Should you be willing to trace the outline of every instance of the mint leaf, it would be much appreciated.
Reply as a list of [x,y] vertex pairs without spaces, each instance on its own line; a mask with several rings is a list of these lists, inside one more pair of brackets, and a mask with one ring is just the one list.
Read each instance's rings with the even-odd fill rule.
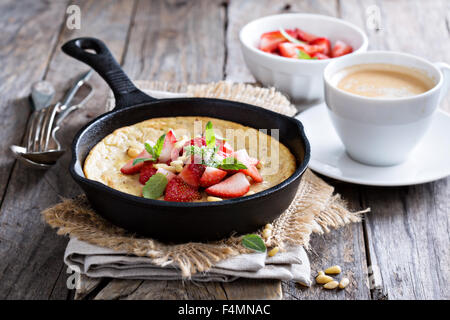
[[160,156],[162,149],[163,148],[166,135],[167,134],[164,134],[160,136],[157,142],[153,148],[154,152],[155,158],[158,158]]
[[152,158],[156,160],[158,158],[155,155],[153,147],[150,144],[146,143],[144,145],[147,152],[151,155],[152,155]]
[[156,173],[148,180],[143,188],[143,197],[149,199],[156,199],[163,195],[163,194],[168,182],[166,176],[160,173]]
[[255,234],[246,234],[242,239],[242,245],[247,248],[258,252],[264,252],[266,251],[266,247],[263,240],[262,241],[261,237]]
[[135,160],[134,158],[133,165],[133,166],[139,163],[149,161],[156,161],[156,159],[150,158],[136,158]]
[[234,170],[247,169],[247,167],[242,163],[233,157],[229,157],[225,159],[217,166],[219,169],[228,170]]
[[210,121],[207,122],[205,129],[205,137],[206,143],[208,148],[212,148],[215,147],[216,143],[215,134],[213,128],[212,122]]
[[310,55],[307,53],[301,50],[299,50],[298,57],[298,59],[312,59]]
[[155,162],[157,160],[160,155],[161,152],[164,145],[165,138],[166,134],[164,134],[160,136],[156,144],[152,147],[150,144],[146,143],[145,144],[145,148],[147,152],[151,155]]

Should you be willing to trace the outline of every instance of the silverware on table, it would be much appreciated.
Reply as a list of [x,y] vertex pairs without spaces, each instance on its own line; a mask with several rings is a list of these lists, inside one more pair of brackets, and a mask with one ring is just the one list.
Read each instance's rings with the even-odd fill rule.
[[62,122],[72,112],[82,107],[87,100],[93,95],[93,87],[87,82],[93,73],[92,69],[80,77],[75,84],[66,94],[63,101],[51,106],[48,105],[52,98],[54,90],[48,82],[44,86],[41,82],[33,86],[33,90],[31,96],[33,104],[33,110],[27,130],[26,139],[26,147],[12,145],[10,148],[16,157],[27,165],[37,168],[46,169],[52,166],[65,151],[61,146],[56,137],[56,133],[60,128]]

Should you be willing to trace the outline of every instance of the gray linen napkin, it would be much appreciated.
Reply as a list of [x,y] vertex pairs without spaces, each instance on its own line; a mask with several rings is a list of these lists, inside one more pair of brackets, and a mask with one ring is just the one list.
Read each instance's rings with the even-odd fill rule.
[[[116,251],[112,249],[96,246],[79,240],[75,238],[71,238],[67,246],[64,257],[64,262],[73,270],[92,278],[105,277],[128,279],[167,280],[183,280],[180,269],[170,264],[163,267],[153,264],[151,258],[130,255],[125,252]],[[228,282],[240,278],[293,280],[309,286],[311,284],[309,260],[305,251],[302,246],[292,246],[270,258],[266,253],[257,253],[243,254],[221,261],[215,265],[207,272],[197,273],[192,276],[192,280],[205,282],[210,281]]]
[[[89,244],[71,237],[65,252],[64,261],[73,270],[94,278],[105,277],[128,279],[163,280],[178,280],[183,279],[179,269],[170,264],[163,267],[153,264],[151,258],[135,256],[122,252]],[[279,252],[271,258],[265,253],[259,253],[243,254],[221,261],[215,265],[207,272],[197,273],[190,278],[195,281],[206,282],[210,281],[229,282],[241,278],[292,280],[310,286],[310,264],[307,254],[302,246],[293,246]],[[156,98],[169,98],[186,96],[186,94],[149,90],[143,90],[148,94]]]

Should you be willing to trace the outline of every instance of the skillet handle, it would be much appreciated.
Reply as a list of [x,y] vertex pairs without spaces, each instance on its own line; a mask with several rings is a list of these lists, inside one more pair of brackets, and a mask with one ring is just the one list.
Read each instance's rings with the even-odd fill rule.
[[[107,47],[101,40],[95,38],[83,37],[70,40],[62,46],[62,51],[70,56],[87,64],[93,68],[108,84],[114,93],[116,104],[115,109],[120,109],[129,107],[137,104],[146,103],[156,100],[155,98],[149,96],[134,86],[134,85],[124,72]],[[88,52],[87,49],[93,50],[95,53]]]

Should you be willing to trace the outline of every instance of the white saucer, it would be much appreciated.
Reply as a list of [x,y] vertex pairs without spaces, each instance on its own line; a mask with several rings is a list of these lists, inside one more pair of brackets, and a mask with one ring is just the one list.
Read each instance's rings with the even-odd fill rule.
[[368,166],[353,160],[346,154],[344,147],[336,133],[329,118],[325,103],[322,103],[303,112],[296,117],[302,122],[311,145],[311,160],[309,166],[312,170],[329,177],[342,181],[365,185],[380,186],[400,186],[424,183],[436,180],[450,175],[450,116],[444,112],[439,110],[436,114],[431,128],[421,142],[414,150],[407,161],[399,165],[387,167]]

